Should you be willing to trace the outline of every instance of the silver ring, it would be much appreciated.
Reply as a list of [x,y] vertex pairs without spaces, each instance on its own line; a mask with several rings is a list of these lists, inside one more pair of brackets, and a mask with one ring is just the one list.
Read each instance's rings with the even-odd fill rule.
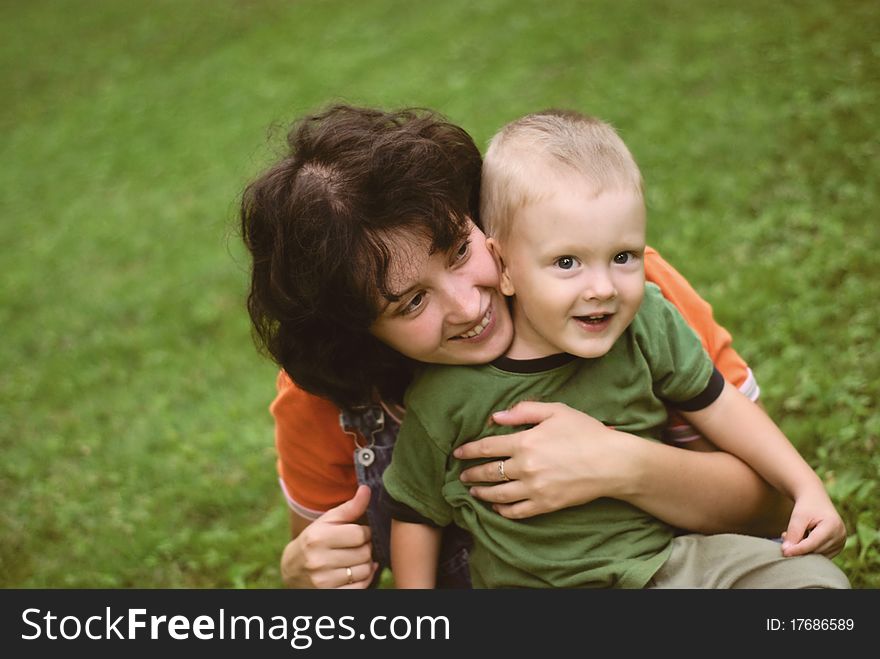
[[354,580],[353,579],[353,572],[351,568],[352,567],[346,567],[347,579],[348,579],[347,584],[352,584]]
[[498,465],[498,470],[501,481],[505,482],[512,480],[506,475],[504,465],[505,460],[499,460]]

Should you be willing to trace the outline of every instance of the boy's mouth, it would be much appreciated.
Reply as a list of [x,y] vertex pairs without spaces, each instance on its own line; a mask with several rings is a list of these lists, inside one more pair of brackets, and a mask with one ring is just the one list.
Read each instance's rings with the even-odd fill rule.
[[592,314],[574,317],[580,327],[589,332],[600,332],[605,330],[609,326],[614,314],[612,313],[602,313],[598,314]]
[[597,325],[602,323],[611,318],[612,314],[601,313],[603,314],[594,314],[582,316],[577,316],[575,317],[578,321],[593,325]]

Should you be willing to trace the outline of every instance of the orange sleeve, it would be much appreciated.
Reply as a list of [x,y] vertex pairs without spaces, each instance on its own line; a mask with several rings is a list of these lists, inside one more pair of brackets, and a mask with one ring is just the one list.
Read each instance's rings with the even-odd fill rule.
[[[665,298],[673,304],[700,338],[706,351],[715,365],[725,378],[752,400],[757,400],[760,391],[754,376],[746,363],[732,347],[732,338],[729,332],[715,322],[710,305],[700,297],[683,276],[661,257],[659,252],[648,246],[645,253],[645,278],[659,287]],[[701,436],[675,411],[670,409],[670,415],[664,435],[664,440],[670,443],[685,444]]]
[[726,379],[749,395],[746,389],[752,379],[752,374],[747,364],[732,347],[732,338],[729,332],[715,322],[711,306],[697,294],[685,278],[668,263],[653,248],[647,247],[645,254],[645,272],[647,280],[656,284],[661,290],[665,298],[675,305],[687,322],[700,338],[705,349],[716,366]]
[[351,498],[357,489],[357,481],[353,461],[354,439],[342,430],[339,424],[339,410],[333,403],[303,391],[281,370],[276,378],[277,394],[269,409],[275,419],[275,436],[278,474],[289,504],[294,511],[304,517],[312,519]]

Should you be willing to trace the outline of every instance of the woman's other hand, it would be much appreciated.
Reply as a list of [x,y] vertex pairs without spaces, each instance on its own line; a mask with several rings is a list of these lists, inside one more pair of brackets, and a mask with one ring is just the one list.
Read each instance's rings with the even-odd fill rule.
[[363,589],[369,586],[379,565],[372,560],[371,531],[368,525],[358,522],[365,515],[370,498],[370,488],[362,484],[352,499],[328,511],[313,521],[308,520],[295,514],[291,515],[294,538],[285,548],[281,560],[281,573],[284,584],[291,588],[342,588]]

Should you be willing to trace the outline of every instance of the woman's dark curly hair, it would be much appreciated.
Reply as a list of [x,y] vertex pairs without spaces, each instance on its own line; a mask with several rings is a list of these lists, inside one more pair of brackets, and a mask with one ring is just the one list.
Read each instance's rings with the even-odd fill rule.
[[280,365],[301,388],[345,406],[369,403],[378,396],[399,401],[416,365],[373,337],[368,329],[377,316],[379,296],[393,299],[386,282],[391,255],[385,241],[396,233],[429,237],[434,251],[449,251],[468,233],[468,219],[478,221],[481,156],[470,135],[441,116],[424,108],[393,111],[338,105],[297,121],[288,134],[286,154],[247,186],[241,200],[241,231],[252,258],[252,273],[247,305],[258,347]]

